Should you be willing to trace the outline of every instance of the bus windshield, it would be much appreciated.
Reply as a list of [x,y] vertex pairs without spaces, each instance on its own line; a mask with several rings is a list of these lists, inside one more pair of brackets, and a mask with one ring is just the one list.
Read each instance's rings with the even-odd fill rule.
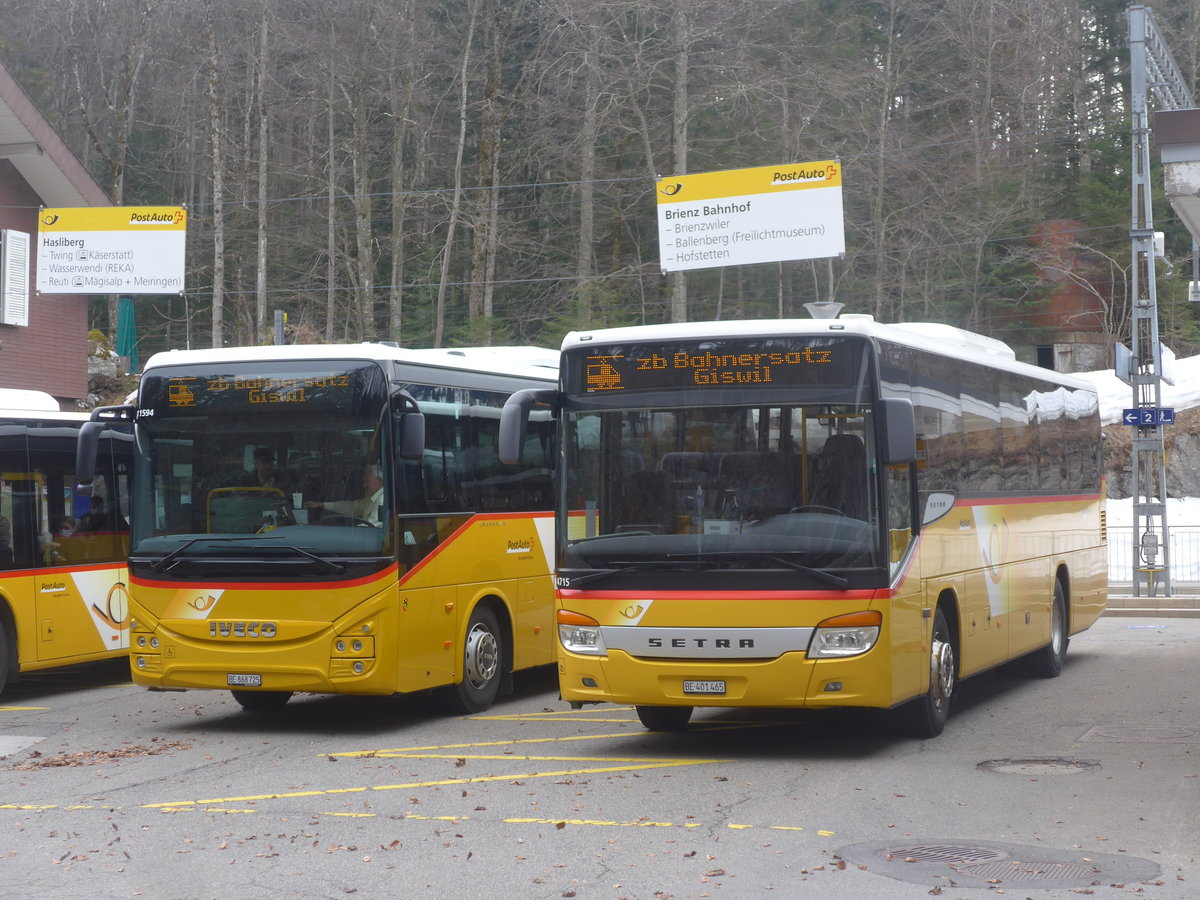
[[253,552],[303,556],[379,556],[384,552],[386,527],[391,518],[388,466],[384,465],[386,381],[378,364],[326,360],[298,362],[244,362],[222,366],[158,368],[146,374],[141,387],[131,555],[144,557],[185,553],[189,559]]
[[871,408],[867,402],[784,405],[775,403],[577,411],[565,414],[565,527],[560,527],[560,568],[608,570],[643,568],[723,570],[794,570],[818,577],[831,571],[882,566]]

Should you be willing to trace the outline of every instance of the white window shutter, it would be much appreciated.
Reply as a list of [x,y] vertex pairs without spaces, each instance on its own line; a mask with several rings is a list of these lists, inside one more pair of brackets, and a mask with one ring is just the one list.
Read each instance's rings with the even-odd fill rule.
[[0,233],[0,324],[27,326],[29,310],[29,260],[30,234],[9,229],[2,229]]

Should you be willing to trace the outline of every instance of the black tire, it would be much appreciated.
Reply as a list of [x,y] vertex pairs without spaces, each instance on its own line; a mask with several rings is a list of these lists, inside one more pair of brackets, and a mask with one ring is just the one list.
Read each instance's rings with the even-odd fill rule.
[[506,638],[501,629],[495,614],[488,606],[480,605],[475,608],[469,621],[463,641],[463,664],[462,679],[454,688],[452,699],[454,706],[463,713],[470,714],[481,712],[489,708],[495,701],[505,674],[504,663],[508,656],[506,649]]
[[0,693],[2,693],[7,683],[10,673],[10,667],[12,660],[10,656],[11,649],[9,632],[6,626],[0,621]]
[[1029,674],[1035,677],[1054,678],[1062,673],[1069,643],[1066,599],[1061,580],[1055,579],[1051,608],[1051,639],[1047,645],[1026,657],[1026,667]]
[[901,720],[904,731],[911,736],[921,739],[935,738],[942,733],[949,715],[954,690],[957,684],[957,664],[954,637],[951,633],[944,613],[940,606],[935,613],[930,643],[930,685],[923,695],[900,708]]
[[651,731],[665,732],[686,730],[693,711],[693,707],[687,706],[637,706],[636,711],[639,719],[645,728]]
[[285,706],[292,696],[292,692],[274,691],[256,691],[232,690],[231,693],[233,697],[244,710],[254,712],[265,712],[281,710]]

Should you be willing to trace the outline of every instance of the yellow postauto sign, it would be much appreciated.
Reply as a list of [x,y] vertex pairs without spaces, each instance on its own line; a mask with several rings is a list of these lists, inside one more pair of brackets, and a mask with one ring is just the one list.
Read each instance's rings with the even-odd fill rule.
[[187,210],[182,207],[90,207],[86,208],[44,208],[40,211],[37,242],[37,291],[45,293],[80,293],[163,294],[184,292]]
[[661,267],[665,272],[730,265],[839,256],[845,249],[841,190],[843,169],[837,159],[675,176],[658,180],[657,199]]

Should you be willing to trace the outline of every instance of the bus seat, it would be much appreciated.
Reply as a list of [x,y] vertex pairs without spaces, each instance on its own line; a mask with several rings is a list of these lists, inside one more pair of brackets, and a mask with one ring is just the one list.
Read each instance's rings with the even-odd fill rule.
[[866,450],[861,438],[852,434],[835,434],[827,439],[814,461],[812,477],[813,489],[809,501],[810,505],[829,507],[840,511],[847,516],[863,520],[868,518],[868,500],[866,458]]
[[719,486],[725,491],[734,493],[742,517],[751,520],[763,519],[787,511],[793,507],[793,473],[789,455],[773,452],[743,451],[723,454],[720,465]]
[[668,474],[660,470],[642,470],[628,473],[621,481],[621,501],[616,531],[650,531],[656,533],[672,533],[674,529],[674,517],[673,488]]
[[693,486],[708,488],[713,484],[718,470],[720,457],[711,453],[691,451],[674,451],[663,454],[659,467],[669,475],[678,487]]

